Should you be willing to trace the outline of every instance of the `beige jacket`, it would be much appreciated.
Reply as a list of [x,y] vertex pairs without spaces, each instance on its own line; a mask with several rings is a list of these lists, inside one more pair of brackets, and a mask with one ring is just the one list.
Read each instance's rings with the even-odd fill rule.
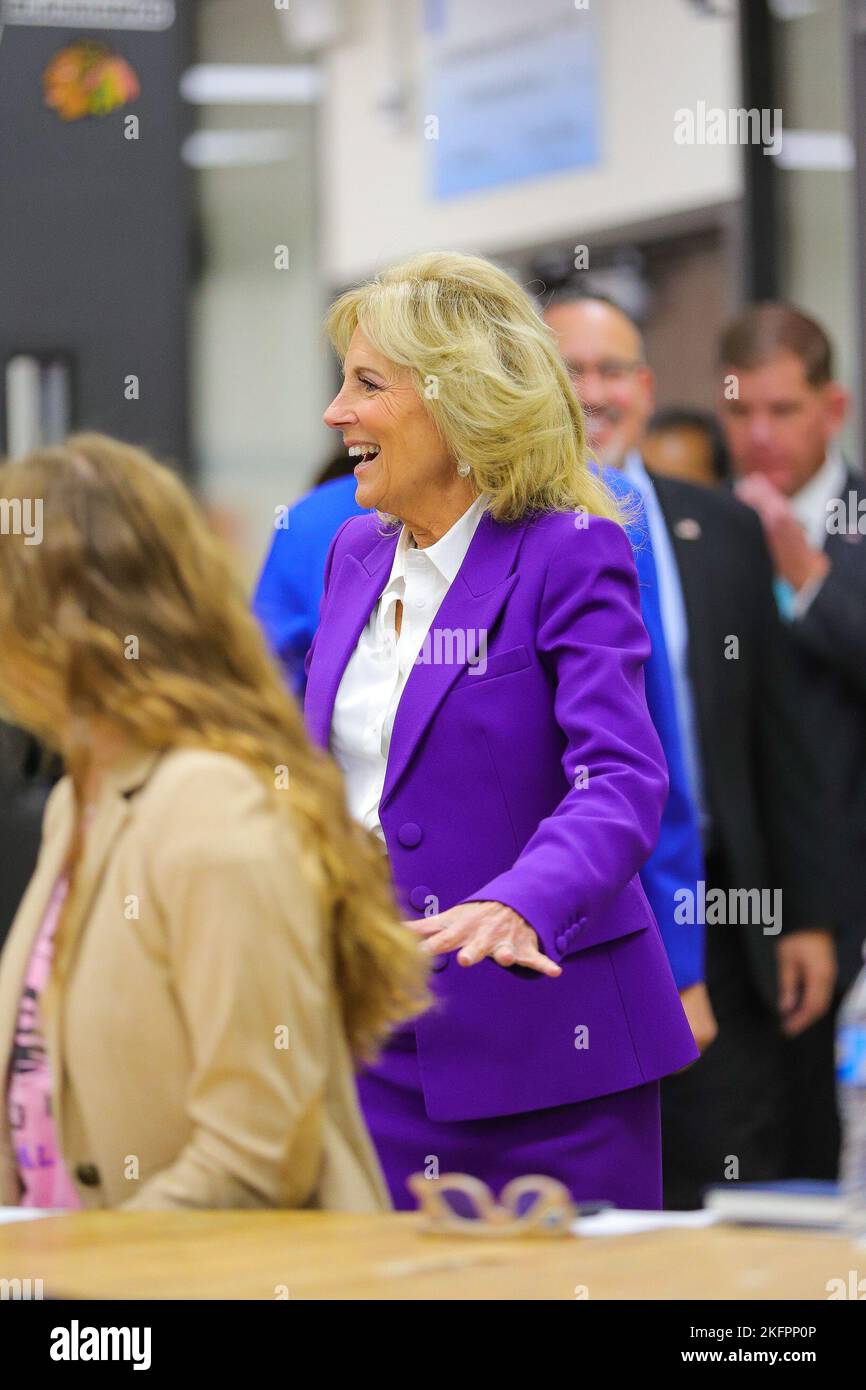
[[[163,753],[136,751],[115,766],[100,791],[41,1013],[54,1084],[54,1114],[61,1151],[85,1207],[164,1208],[316,1207],[360,1211],[388,1208],[385,1184],[358,1108],[350,1058],[335,996],[326,926],[299,866],[297,843],[254,773],[235,757],[202,749]],[[40,858],[0,958],[0,1073],[6,1079],[26,964],[63,861],[73,822],[72,786],[68,776],[54,788],[46,809]],[[12,1150],[4,1088],[0,1117],[0,1204],[17,1204],[21,1190]]]

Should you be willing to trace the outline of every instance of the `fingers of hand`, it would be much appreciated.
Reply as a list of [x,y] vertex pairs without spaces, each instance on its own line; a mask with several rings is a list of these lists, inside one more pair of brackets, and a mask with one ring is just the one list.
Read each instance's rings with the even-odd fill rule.
[[814,974],[806,977],[800,1009],[808,1018],[811,1022],[822,1015],[828,1006],[830,1001],[832,990],[831,982],[822,975]]
[[467,943],[458,954],[458,962],[462,965],[472,965],[488,956],[504,969],[517,965],[535,970],[552,978],[562,974],[561,967],[540,952],[537,945],[537,938],[532,929],[522,925],[510,924],[504,929],[498,925],[492,925],[479,932],[477,936]]
[[476,928],[483,915],[473,904],[458,906],[447,911],[417,920],[406,922],[407,926],[422,939],[422,949],[432,954],[452,950],[461,945]]
[[422,919],[405,921],[405,925],[415,934],[423,938],[431,936],[446,929],[450,923],[450,917],[448,913],[439,913]]
[[782,1012],[787,1013],[794,1008],[799,993],[798,986],[800,973],[795,963],[791,960],[784,957],[779,961],[779,1004]]
[[446,912],[406,923],[421,940],[421,949],[425,954],[436,955],[458,950],[457,962],[464,967],[474,965],[489,957],[505,969],[519,964],[554,978],[562,973],[561,967],[539,951],[537,935],[519,915],[503,905],[482,903],[461,904]]
[[[480,923],[475,930],[463,943],[458,955],[458,962],[462,965],[474,965],[489,955],[495,959],[497,951],[507,955],[509,949],[513,952],[509,937],[503,933],[503,927],[496,918],[488,919]],[[500,960],[502,964],[512,964],[514,959],[508,961]]]

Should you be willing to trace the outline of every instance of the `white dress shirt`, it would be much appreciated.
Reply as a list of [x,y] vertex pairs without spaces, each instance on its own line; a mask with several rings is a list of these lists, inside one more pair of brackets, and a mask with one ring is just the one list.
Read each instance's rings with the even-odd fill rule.
[[835,446],[830,446],[823,463],[801,489],[791,497],[791,506],[798,520],[803,527],[810,545],[816,550],[824,550],[827,539],[828,505],[842,496],[846,481],[846,467],[840,452]]
[[[481,495],[437,542],[425,548],[416,547],[405,524],[398,539],[389,580],[376,604],[345,669],[336,695],[329,747],[344,775],[350,814],[385,841],[378,814],[393,727],[400,698],[438,610],[458,572],[483,514],[485,497]],[[400,634],[396,634],[395,611],[398,599],[403,605]]]
[[[791,497],[791,506],[813,549],[823,551],[826,545],[828,508],[832,501],[841,497],[845,486],[847,471],[841,454],[835,446],[831,445],[821,466],[802,488]],[[794,621],[805,616],[825,581],[824,576],[806,582],[799,590],[793,591],[784,581],[777,579],[776,584],[777,597],[784,614]]]

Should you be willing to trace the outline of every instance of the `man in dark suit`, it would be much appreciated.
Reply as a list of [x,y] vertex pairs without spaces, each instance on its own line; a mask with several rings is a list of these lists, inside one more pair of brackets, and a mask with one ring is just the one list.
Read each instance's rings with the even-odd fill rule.
[[[859,970],[866,927],[866,486],[846,464],[835,441],[849,406],[845,390],[834,379],[832,345],[823,327],[791,305],[765,303],[751,306],[728,326],[720,340],[719,361],[723,379],[719,404],[740,496],[759,516],[774,565],[776,594],[798,660],[802,715],[819,737],[834,861],[828,864],[827,883],[832,890],[839,959],[836,1004]],[[835,1008],[788,1045],[792,1124],[799,1169],[834,1177],[839,1142],[832,1075]]]
[[0,723],[0,845],[2,849],[2,872],[0,876],[0,950],[34,867],[40,841],[42,816],[46,799],[57,771],[34,740],[17,728]]
[[[544,310],[583,404],[594,450],[604,464],[618,466],[641,492],[647,512],[659,579],[664,624],[694,796],[700,811],[707,862],[706,905],[707,986],[720,1034],[695,1065],[662,1085],[665,1198],[668,1207],[699,1206],[704,1185],[729,1179],[778,1179],[788,1173],[784,1104],[784,1039],[808,1028],[829,1006],[836,966],[832,936],[824,927],[822,820],[814,753],[803,736],[796,668],[773,598],[771,563],[757,518],[730,494],[648,474],[638,447],[654,404],[654,384],[637,327],[621,309],[603,298],[558,297]],[[684,884],[684,907],[694,896]]]

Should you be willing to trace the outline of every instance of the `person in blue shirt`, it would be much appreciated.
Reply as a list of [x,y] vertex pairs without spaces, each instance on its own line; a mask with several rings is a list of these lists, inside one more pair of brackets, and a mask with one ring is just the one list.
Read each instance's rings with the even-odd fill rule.
[[639,581],[643,621],[651,641],[651,654],[644,668],[646,702],[668,763],[669,791],[656,846],[640,874],[641,882],[660,927],[676,984],[681,994],[704,980],[704,927],[679,924],[675,919],[676,892],[686,887],[695,891],[696,884],[704,878],[704,861],[697,811],[690,791],[676,710],[673,682],[664,636],[655,563],[646,517],[639,494],[616,468],[601,470],[606,484],[627,507],[631,519],[626,529],[631,542]]
[[[704,1021],[708,1005],[704,992],[704,927],[675,921],[676,891],[695,887],[705,874],[697,815],[689,790],[674,700],[673,684],[663,630],[654,557],[640,494],[617,469],[604,469],[605,482],[626,507],[630,519],[627,528],[638,572],[643,617],[651,642],[651,655],[645,666],[646,701],[668,762],[670,788],[657,845],[639,876],[659,926],[675,980],[690,1018],[690,1005],[701,992],[700,1017]],[[256,588],[252,608],[297,697],[302,701],[305,682],[304,660],[318,625],[327,551],[336,532],[345,520],[364,511],[355,502],[356,481],[351,473],[320,484],[296,503],[278,524]],[[699,1042],[712,1040],[706,1034]]]
[[285,513],[275,527],[274,537],[254,594],[253,610],[298,699],[302,702],[305,685],[304,662],[319,622],[319,611],[323,590],[325,562],[331,541],[345,520],[365,511],[355,503],[356,481],[352,473],[317,485]]

